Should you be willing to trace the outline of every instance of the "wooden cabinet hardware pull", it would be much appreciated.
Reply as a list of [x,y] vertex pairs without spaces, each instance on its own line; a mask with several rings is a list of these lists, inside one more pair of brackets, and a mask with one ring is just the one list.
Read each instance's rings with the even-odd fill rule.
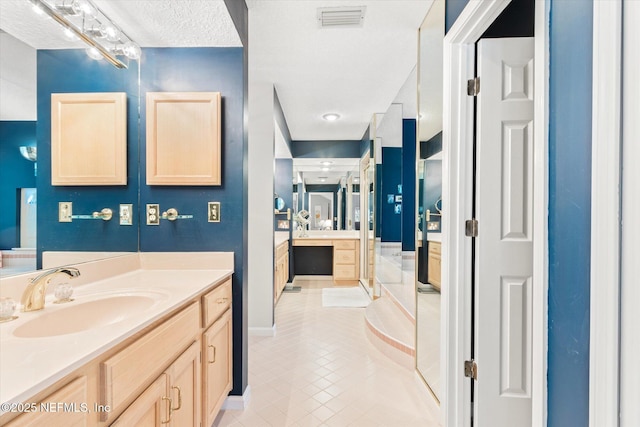
[[213,345],[208,345],[208,347],[213,349],[213,360],[209,360],[208,363],[210,364],[215,363],[216,359],[216,347]]
[[178,394],[178,405],[176,408],[172,408],[173,411],[177,411],[177,410],[181,409],[182,404],[181,391],[180,387],[178,386],[173,386],[170,388],[177,390]]
[[217,301],[218,304],[222,304],[227,302],[228,300],[228,298],[224,297],[226,298],[218,298]]
[[169,397],[163,396],[162,399],[164,401],[168,401],[168,409],[169,415],[167,420],[163,421],[160,422],[163,424],[167,424],[171,422],[172,414],[173,410],[172,405],[172,399]]

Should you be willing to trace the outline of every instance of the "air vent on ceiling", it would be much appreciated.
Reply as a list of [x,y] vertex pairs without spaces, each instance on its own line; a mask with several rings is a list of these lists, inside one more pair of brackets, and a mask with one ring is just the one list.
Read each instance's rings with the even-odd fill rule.
[[362,27],[366,10],[366,6],[355,6],[353,7],[325,7],[317,9],[317,16],[319,27],[324,28]]

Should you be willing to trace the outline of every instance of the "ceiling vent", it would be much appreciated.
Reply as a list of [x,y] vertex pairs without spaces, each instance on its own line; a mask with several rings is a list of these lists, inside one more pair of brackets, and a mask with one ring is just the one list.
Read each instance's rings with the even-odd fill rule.
[[326,7],[317,9],[317,17],[319,28],[347,28],[362,27],[366,10],[366,6],[356,6],[352,7]]

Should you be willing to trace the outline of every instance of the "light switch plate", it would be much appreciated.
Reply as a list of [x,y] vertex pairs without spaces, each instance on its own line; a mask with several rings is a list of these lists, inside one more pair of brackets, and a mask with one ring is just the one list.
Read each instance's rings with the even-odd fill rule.
[[207,216],[208,218],[208,222],[220,222],[220,202],[208,202],[208,212]]
[[129,226],[131,226],[133,222],[132,213],[133,215],[133,205],[131,204],[120,204],[119,209],[119,211],[120,225]]
[[59,222],[72,222],[72,202],[59,202]]
[[156,225],[156,226],[160,224],[160,219],[159,204],[147,204],[146,207],[146,224],[149,225]]

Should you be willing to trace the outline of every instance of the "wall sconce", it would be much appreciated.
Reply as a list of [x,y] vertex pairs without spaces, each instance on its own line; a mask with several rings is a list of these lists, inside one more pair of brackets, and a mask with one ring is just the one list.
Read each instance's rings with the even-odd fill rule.
[[30,161],[35,162],[37,159],[37,148],[32,146],[20,146],[19,149],[22,156],[26,159]]
[[68,36],[76,36],[88,45],[87,54],[93,59],[106,59],[113,65],[119,68],[128,68],[126,64],[117,57],[124,57],[135,60],[140,59],[141,51],[139,46],[117,26],[96,6],[89,0],[28,0],[33,4],[34,10],[39,14],[45,13],[61,25]]

